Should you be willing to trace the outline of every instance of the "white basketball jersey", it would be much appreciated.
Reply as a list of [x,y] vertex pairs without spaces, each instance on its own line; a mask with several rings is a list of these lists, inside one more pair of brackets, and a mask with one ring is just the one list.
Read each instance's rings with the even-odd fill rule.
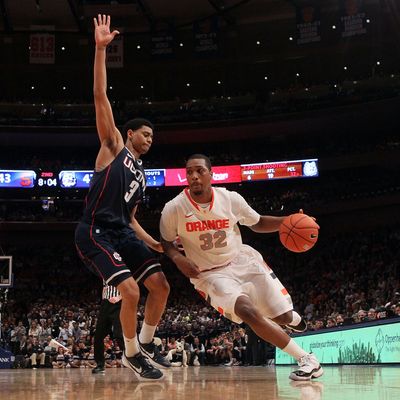
[[212,202],[204,209],[192,199],[188,187],[177,196],[165,205],[161,215],[160,228],[161,236],[167,241],[173,242],[178,235],[186,255],[190,259],[203,271],[227,264],[234,259],[239,252],[242,244],[241,234],[237,223],[249,226],[255,225],[260,220],[260,215],[250,207],[243,197],[236,192],[229,191],[224,188],[212,188]]

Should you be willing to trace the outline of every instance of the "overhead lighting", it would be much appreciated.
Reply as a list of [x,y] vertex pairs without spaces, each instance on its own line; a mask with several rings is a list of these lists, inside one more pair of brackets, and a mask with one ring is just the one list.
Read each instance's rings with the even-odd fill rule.
[[142,85],[139,87],[142,89],[144,89],[144,86]]
[[190,83],[186,83],[186,86],[189,87],[190,87]]
[[184,45],[181,41],[179,44],[180,47],[183,47]]
[[256,41],[256,45],[260,45],[262,43],[260,41]]
[[335,30],[336,29],[336,25],[332,25],[332,29]]
[[222,82],[219,80],[217,82],[218,85],[221,85]]
[[298,73],[296,73],[296,77],[300,77],[300,74]]
[[289,38],[289,41],[293,41],[293,37],[291,35]]
[[31,88],[31,90],[34,90],[35,88],[36,87],[32,85]]
[[66,90],[66,86],[62,86],[62,90]]
[[376,65],[380,66],[378,65],[381,65],[380,61],[378,61],[377,60]]
[[264,80],[268,80],[268,76],[264,76]]
[[109,89],[112,90],[113,88],[113,86],[109,86]]
[[343,69],[346,70],[349,68],[346,66],[345,65]]
[[65,47],[63,45],[61,48],[62,51],[65,51]]
[[137,48],[138,50],[142,48],[141,47],[140,45],[137,45]]

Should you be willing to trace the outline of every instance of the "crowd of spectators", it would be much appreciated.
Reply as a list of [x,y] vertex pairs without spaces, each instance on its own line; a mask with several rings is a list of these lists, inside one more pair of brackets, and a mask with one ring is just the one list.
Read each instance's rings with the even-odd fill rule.
[[[7,252],[14,255],[14,273],[15,285],[8,293],[8,300],[2,309],[1,346],[10,349],[16,356],[16,366],[65,368],[94,367],[93,354],[93,339],[101,294],[100,280],[96,280],[80,263],[70,247],[60,248],[50,247],[44,248],[9,248]],[[292,296],[295,308],[306,319],[309,330],[319,330],[387,318],[400,318],[399,229],[392,229],[352,235],[351,240],[346,236],[322,238],[314,250],[299,256],[289,252],[268,239],[252,239],[252,245],[259,250]],[[167,259],[163,258],[164,269],[171,286],[171,294],[164,314],[156,332],[161,350],[175,366],[198,365],[226,365],[267,364],[274,356],[272,347],[258,338],[248,327],[233,324],[208,305],[194,290]],[[118,342],[111,337],[107,337],[104,342],[107,367],[121,367],[121,350]],[[139,327],[143,320],[143,300],[138,311]],[[68,349],[56,347],[52,338]]]
[[[117,123],[123,123],[133,115],[142,115],[159,124],[172,123],[189,123],[207,121],[244,119],[277,114],[315,110],[394,97],[398,96],[400,92],[400,80],[398,74],[376,75],[361,79],[349,78],[340,82],[333,83],[305,84],[300,81],[281,88],[269,88],[265,87],[247,93],[227,95],[216,95],[205,99],[179,98],[164,101],[143,97],[135,101],[113,101],[114,114]],[[76,99],[69,102],[62,101],[56,102],[33,97],[29,99],[8,101],[3,100],[0,104],[1,115],[0,120],[0,125],[58,125],[81,126],[94,125],[95,119],[94,109],[91,103],[78,103]]]

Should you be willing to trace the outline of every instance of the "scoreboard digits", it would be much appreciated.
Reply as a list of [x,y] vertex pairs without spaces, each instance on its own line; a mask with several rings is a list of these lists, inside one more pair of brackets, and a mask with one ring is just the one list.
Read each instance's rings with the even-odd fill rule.
[[0,170],[0,188],[33,188],[36,183],[36,173],[31,170]]

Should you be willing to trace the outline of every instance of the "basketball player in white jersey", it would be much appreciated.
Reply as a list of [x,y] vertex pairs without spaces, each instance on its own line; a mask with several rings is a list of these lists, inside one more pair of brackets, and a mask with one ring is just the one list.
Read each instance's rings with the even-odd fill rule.
[[[264,261],[260,253],[251,247],[243,244],[237,223],[248,226],[254,231],[264,233],[277,232],[284,217],[261,216],[249,206],[242,196],[237,193],[221,188],[211,186],[212,173],[210,159],[200,153],[190,156],[186,164],[186,174],[189,187],[164,206],[160,223],[161,241],[165,252],[172,260],[183,274],[188,277],[196,289],[216,310],[235,323],[245,322],[260,337],[278,347],[298,360],[299,368],[290,374],[292,380],[309,380],[320,376],[324,373],[314,354],[308,353],[298,346],[283,330],[279,325],[287,325],[298,331],[305,330],[304,322],[294,310],[291,297],[272,271]],[[178,250],[173,242],[179,236],[185,255]]]

